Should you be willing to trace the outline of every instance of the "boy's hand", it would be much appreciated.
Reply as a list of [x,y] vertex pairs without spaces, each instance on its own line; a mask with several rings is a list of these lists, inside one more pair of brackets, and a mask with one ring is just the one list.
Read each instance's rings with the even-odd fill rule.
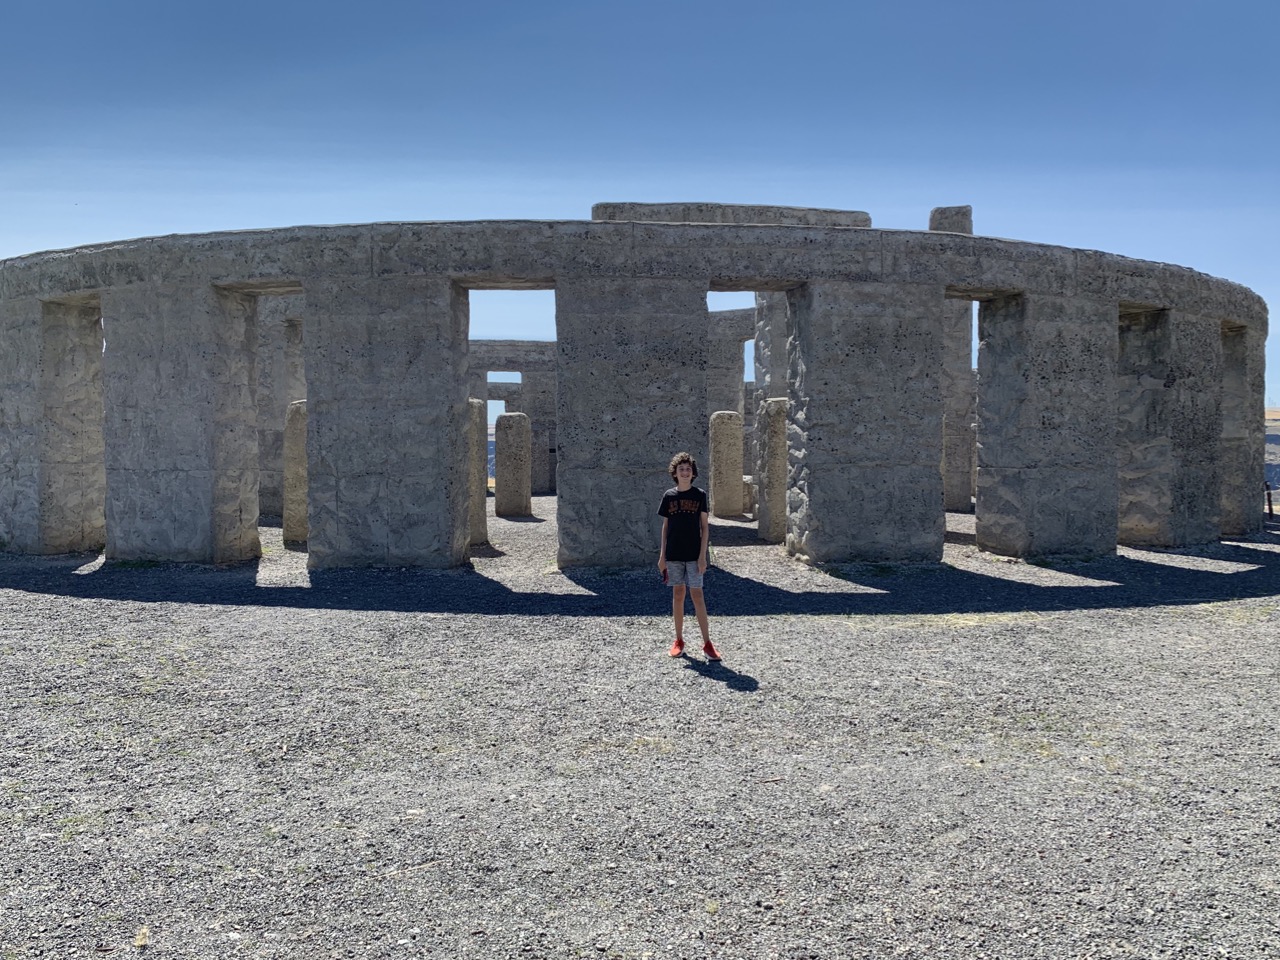
[[664,557],[660,556],[658,560],[658,567],[659,571],[665,574],[667,567],[667,563]]
[[708,562],[706,556],[700,556],[698,562],[698,571],[700,575],[705,574],[708,566]]

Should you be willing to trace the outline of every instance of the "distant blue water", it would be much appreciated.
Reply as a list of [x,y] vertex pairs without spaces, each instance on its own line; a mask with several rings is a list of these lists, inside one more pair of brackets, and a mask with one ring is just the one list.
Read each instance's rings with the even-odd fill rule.
[[488,476],[492,478],[496,476],[495,471],[495,454],[496,442],[491,438],[488,442]]

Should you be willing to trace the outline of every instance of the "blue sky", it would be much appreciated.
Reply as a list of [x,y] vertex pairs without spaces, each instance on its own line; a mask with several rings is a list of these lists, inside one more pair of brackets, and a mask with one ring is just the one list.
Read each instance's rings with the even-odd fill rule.
[[[0,78],[0,256],[163,233],[380,220],[585,217],[600,200],[752,202],[868,210],[877,226],[923,229],[932,206],[972,203],[977,233],[1092,248],[1189,266],[1248,285],[1275,306],[1280,300],[1280,85],[1273,65],[1280,6],[1233,2],[1026,2],[770,3],[718,0],[440,4],[424,2],[306,3],[228,0],[214,5],[122,0],[6,4]],[[554,337],[549,294],[486,294],[473,305],[473,337]],[[1280,406],[1280,337],[1268,344],[1268,403]]]

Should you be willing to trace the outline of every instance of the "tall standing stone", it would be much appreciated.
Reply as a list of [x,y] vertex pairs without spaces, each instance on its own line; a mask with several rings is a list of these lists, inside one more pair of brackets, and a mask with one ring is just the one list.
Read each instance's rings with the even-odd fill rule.
[[101,295],[106,350],[103,356],[105,412],[107,557],[119,560],[143,559],[218,563],[249,559],[261,555],[257,524],[259,462],[256,401],[256,300],[252,296],[217,289],[206,283],[143,283],[110,288]]
[[788,487],[788,551],[809,562],[939,560],[945,531],[940,472],[942,421],[940,386],[941,346],[937,335],[944,292],[942,286],[823,281],[810,283],[791,292],[789,446],[794,451]]
[[710,478],[710,507],[712,514],[718,517],[738,517],[744,513],[743,478],[741,467],[743,456],[743,417],[736,411],[718,411],[710,417],[711,471]]
[[531,444],[531,458],[530,463],[532,494],[536,496],[553,495],[556,491],[556,461],[557,457],[556,402],[557,385],[555,370],[547,371],[530,371],[522,373],[523,388],[522,411],[530,418]]
[[531,493],[530,450],[531,437],[529,416],[522,413],[502,414],[497,418],[495,432],[495,516],[532,516]]
[[978,475],[976,537],[979,548],[995,553],[1026,558],[1060,555],[1097,556],[1114,552],[1118,520],[1117,465],[1115,460],[1117,311],[1115,303],[1029,293],[1015,293],[981,302],[979,320]]
[[1222,423],[1219,446],[1220,470],[1220,529],[1223,536],[1245,536],[1261,531],[1265,522],[1260,504],[1264,481],[1265,442],[1264,375],[1266,330],[1223,321],[1221,328],[1221,347],[1223,367],[1222,406]]
[[283,433],[288,405],[306,396],[302,351],[302,297],[298,295],[285,296],[262,296],[258,298],[258,323],[256,400],[258,409],[258,438],[260,463],[259,486],[259,509],[262,516],[283,516]]
[[469,533],[469,544],[473,546],[488,543],[487,524],[488,466],[488,425],[486,401],[472,398],[468,400],[469,410],[468,445]]
[[313,568],[348,566],[452,566],[464,562],[469,538],[467,472],[458,468],[466,462],[468,413],[466,372],[468,315],[466,291],[445,278],[411,277],[304,280],[308,385],[310,517],[308,565]]
[[706,296],[710,279],[627,279],[560,277],[556,290],[558,369],[558,426],[560,457],[558,472],[559,566],[638,566],[654,561],[661,527],[655,511],[663,491],[671,485],[667,467],[675,452],[686,451],[705,464],[706,410],[705,378],[686,374],[703,366],[706,352]]
[[283,450],[283,541],[303,543],[308,540],[307,473],[307,403],[305,399],[291,402],[287,408],[284,431]]
[[787,531],[787,494],[788,472],[787,423],[788,398],[768,398],[761,407],[757,435],[761,447],[760,454],[761,466],[757,475],[757,504],[758,536],[768,543],[784,543]]
[[[943,304],[942,317],[943,364],[942,370],[943,420],[943,488],[944,506],[947,511],[973,512],[975,441],[972,416],[974,406],[972,303],[966,299],[949,299]],[[929,231],[973,234],[972,206],[936,207],[930,214]]]

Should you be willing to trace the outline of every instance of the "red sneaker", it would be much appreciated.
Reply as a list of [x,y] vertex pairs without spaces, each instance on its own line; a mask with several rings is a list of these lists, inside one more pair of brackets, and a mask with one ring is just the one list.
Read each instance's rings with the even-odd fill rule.
[[703,646],[703,653],[709,661],[718,662],[722,660],[721,656],[709,639]]
[[668,653],[670,657],[678,657],[682,655],[684,651],[684,641],[680,638],[676,638],[669,650]]

